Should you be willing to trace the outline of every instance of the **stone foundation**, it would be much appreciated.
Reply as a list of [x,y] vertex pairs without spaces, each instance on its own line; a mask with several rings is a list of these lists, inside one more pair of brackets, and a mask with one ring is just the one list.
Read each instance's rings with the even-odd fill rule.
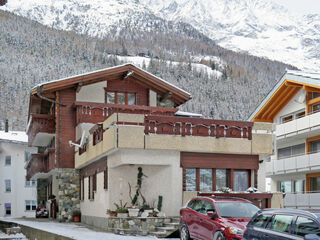
[[66,222],[72,221],[72,212],[75,210],[80,210],[80,199],[79,201],[80,193],[79,171],[75,169],[58,169],[57,177],[58,185],[58,215],[57,213],[58,220],[63,222],[68,221]]

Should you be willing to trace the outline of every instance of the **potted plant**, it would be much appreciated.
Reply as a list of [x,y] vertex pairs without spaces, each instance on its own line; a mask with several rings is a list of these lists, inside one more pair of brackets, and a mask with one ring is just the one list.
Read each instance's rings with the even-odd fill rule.
[[110,217],[116,217],[117,216],[117,212],[109,209],[107,209],[107,215],[108,213]]
[[128,213],[130,217],[137,217],[139,215],[140,209],[140,208],[134,206],[130,208],[128,208]]
[[76,222],[80,222],[81,218],[81,211],[79,210],[73,210],[72,213],[73,221]]
[[115,211],[117,215],[117,217],[127,217],[128,215],[128,208],[118,208],[120,209],[116,209]]

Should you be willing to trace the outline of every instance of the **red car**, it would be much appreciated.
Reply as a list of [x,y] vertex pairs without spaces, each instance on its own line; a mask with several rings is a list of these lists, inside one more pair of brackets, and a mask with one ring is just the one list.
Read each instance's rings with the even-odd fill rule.
[[237,198],[217,197],[212,196],[208,197],[197,197],[190,200],[185,208],[180,209],[180,236],[181,240],[198,239],[209,240],[232,240],[241,239],[248,223],[251,218],[259,209],[249,201],[244,199]]

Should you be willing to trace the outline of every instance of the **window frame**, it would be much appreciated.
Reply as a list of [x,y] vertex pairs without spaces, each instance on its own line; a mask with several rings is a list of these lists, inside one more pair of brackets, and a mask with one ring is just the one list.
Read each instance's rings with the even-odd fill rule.
[[[112,104],[127,105],[132,106],[137,105],[137,93],[133,91],[110,91],[106,90],[105,93],[105,103],[110,104]],[[114,103],[108,103],[108,93],[114,93]],[[123,102],[125,103],[118,103],[118,94],[124,94],[125,101]],[[134,104],[129,104],[128,95],[130,94],[134,95]]]
[[[36,211],[37,205],[36,201],[34,200],[25,200],[25,211],[29,212]],[[28,205],[30,209],[27,209]],[[30,204],[27,204],[28,203]]]
[[[5,193],[11,193],[12,192],[11,179],[5,179]],[[7,183],[9,183],[10,190],[7,190]]]
[[[11,155],[6,155],[5,158],[5,166],[8,167],[12,165],[12,159]],[[8,165],[8,161],[9,159],[9,163]]]

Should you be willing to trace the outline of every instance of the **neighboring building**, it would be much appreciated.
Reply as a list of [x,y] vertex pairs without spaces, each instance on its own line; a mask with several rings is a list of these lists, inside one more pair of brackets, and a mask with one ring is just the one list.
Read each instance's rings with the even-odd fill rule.
[[36,148],[30,148],[27,146],[28,138],[25,132],[7,131],[9,132],[0,131],[0,217],[10,217],[14,218],[21,217],[35,217],[35,211],[37,206],[36,181],[26,181],[26,174],[25,165],[31,153],[36,152]]
[[[163,197],[163,210],[167,216],[177,216],[184,199],[188,197],[189,191],[212,191],[224,187],[229,187],[237,191],[245,191],[249,186],[259,187],[263,192],[265,184],[263,173],[258,174],[260,159],[272,153],[272,124],[205,119],[196,114],[182,112],[177,109],[191,98],[189,93],[131,64],[114,67],[42,84],[32,89],[30,99],[28,132],[30,145],[39,147],[40,152],[32,157],[27,166],[28,177],[38,180],[38,195],[45,201],[52,193],[56,198],[58,209],[57,217],[61,220],[70,219],[71,211],[80,207],[83,221],[90,223],[105,219],[107,209],[115,209],[114,203],[131,202],[129,195],[129,183],[132,187],[132,198],[135,192],[137,180],[138,167],[142,167],[143,172],[147,177],[143,178],[142,191],[149,205],[155,204],[159,196]],[[55,207],[50,206],[54,211]]]
[[287,71],[251,116],[250,120],[256,122],[268,122],[276,124],[276,145],[274,153],[270,161],[266,163],[266,175],[271,178],[271,190],[285,192],[286,196],[284,200],[285,207],[314,208],[320,208],[320,104],[320,74],[305,73],[298,71]]

